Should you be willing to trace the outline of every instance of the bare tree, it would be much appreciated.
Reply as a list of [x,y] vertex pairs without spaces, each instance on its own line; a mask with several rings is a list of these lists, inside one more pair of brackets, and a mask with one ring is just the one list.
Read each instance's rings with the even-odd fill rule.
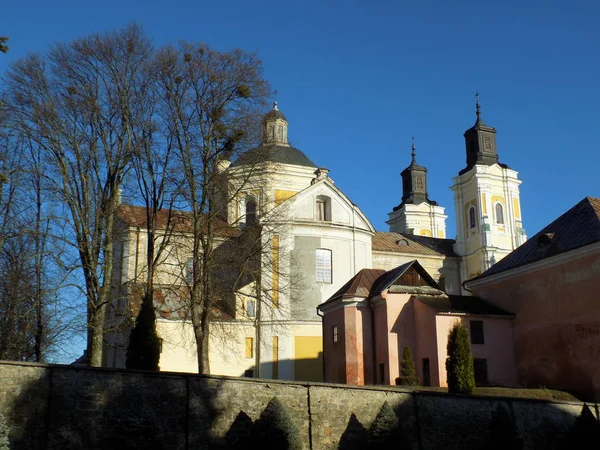
[[44,161],[51,172],[52,188],[57,199],[62,202],[71,227],[73,244],[77,252],[84,282],[82,289],[86,297],[87,311],[88,350],[91,366],[101,366],[106,308],[111,296],[114,243],[114,213],[118,203],[120,186],[138,146],[143,142],[138,120],[144,116],[145,97],[148,87],[143,68],[151,56],[152,50],[148,40],[137,26],[131,25],[119,31],[97,34],[53,47],[46,55],[31,55],[15,63],[5,76],[7,90],[5,103],[13,125],[43,151]]
[[262,78],[261,62],[254,55],[238,50],[223,53],[212,50],[204,45],[183,43],[178,48],[165,48],[157,55],[161,69],[160,82],[165,94],[165,107],[162,113],[167,135],[175,150],[183,179],[182,192],[185,208],[190,210],[193,270],[187,300],[197,348],[198,369],[200,373],[209,373],[209,328],[214,308],[222,298],[215,281],[217,239],[221,234],[228,202],[235,193],[227,192],[228,184],[221,165],[246,147],[252,136],[251,130],[255,130],[259,112],[264,105],[268,94],[268,84]]
[[0,52],[5,53],[7,53],[9,49],[5,42],[7,42],[9,38],[5,36],[0,36]]

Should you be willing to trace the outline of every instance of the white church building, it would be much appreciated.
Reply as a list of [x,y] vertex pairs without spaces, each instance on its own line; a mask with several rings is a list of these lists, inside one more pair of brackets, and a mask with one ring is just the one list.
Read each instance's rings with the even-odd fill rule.
[[[517,172],[499,162],[496,146],[496,129],[483,124],[477,102],[475,124],[464,133],[466,148],[466,167],[453,178],[457,239],[447,239],[445,209],[429,198],[427,187],[427,169],[417,163],[414,142],[411,163],[401,172],[403,195],[400,204],[389,211],[389,231],[376,231],[366,216],[334,183],[327,170],[312,161],[301,151],[288,144],[288,121],[275,104],[263,119],[263,143],[254,151],[266,154],[260,174],[260,183],[248,176],[244,158],[224,166],[233,184],[238,180],[240,193],[227,207],[227,221],[233,227],[246,220],[258,221],[262,225],[265,247],[261,284],[272,295],[258,302],[241,291],[236,300],[235,310],[216,319],[211,327],[210,364],[212,374],[295,380],[322,380],[323,325],[316,309],[364,268],[389,270],[416,259],[446,293],[468,295],[462,283],[483,272],[526,240],[521,215]],[[157,330],[162,342],[160,369],[165,371],[197,372],[197,362],[191,323],[176,313],[158,313]],[[117,253],[118,278],[123,286],[144,278],[145,241],[143,208],[123,205],[117,214],[124,232]],[[109,367],[124,367],[126,340],[114,336],[105,347],[104,364]],[[173,252],[171,264],[185,271],[186,255]],[[175,281],[166,269],[158,275],[157,285],[167,286]],[[182,227],[175,241],[186,242],[186,231]],[[171,290],[162,303],[177,303]],[[118,307],[127,307],[126,300],[120,299]]]

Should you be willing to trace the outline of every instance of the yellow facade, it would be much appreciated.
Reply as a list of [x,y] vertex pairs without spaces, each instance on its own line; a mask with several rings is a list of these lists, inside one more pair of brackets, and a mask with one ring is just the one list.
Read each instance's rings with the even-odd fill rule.
[[321,336],[295,336],[295,379],[306,381],[322,381],[323,355],[323,341]]
[[426,236],[431,237],[432,235],[431,231],[427,229],[423,229],[420,231],[420,235],[422,236]]
[[438,233],[438,237],[443,239],[445,238],[445,234],[444,231],[439,231]]
[[274,234],[272,241],[272,300],[273,307],[279,307],[279,236]]
[[515,218],[520,220],[521,218],[520,210],[519,199],[515,197],[513,197],[513,210],[514,216]]
[[296,191],[284,190],[275,190],[274,193],[275,201],[275,205],[278,205],[293,196],[297,193]]
[[484,215],[487,215],[487,209],[486,198],[486,194],[484,193],[481,194],[481,199],[482,211]]

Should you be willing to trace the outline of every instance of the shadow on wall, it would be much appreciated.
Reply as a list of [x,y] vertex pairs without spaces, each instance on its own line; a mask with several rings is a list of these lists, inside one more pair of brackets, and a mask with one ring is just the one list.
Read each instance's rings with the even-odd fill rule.
[[[32,450],[54,448],[83,449],[161,449],[212,448],[210,429],[221,412],[214,407],[213,401],[219,389],[218,383],[208,378],[161,375],[142,372],[82,368],[78,369],[63,366],[31,367],[15,365],[1,367],[3,381],[11,378],[19,381],[19,388],[7,402],[2,401],[5,416],[10,417],[10,430],[11,450]],[[82,377],[81,371],[89,372]],[[30,378],[24,383],[23,376]]]
[[[531,411],[521,410],[521,405],[491,399],[486,407],[488,413],[480,414],[484,411],[469,411],[463,407],[462,411],[452,408],[438,410],[438,415],[429,415],[426,406],[424,411],[419,408],[419,416],[424,416],[417,425],[411,405],[407,402],[391,408],[387,401],[383,403],[375,419],[369,427],[365,427],[353,412],[338,444],[338,450],[369,449],[438,449],[505,449],[517,450],[521,449],[566,450],[586,447],[600,439],[600,424],[596,416],[588,406],[584,405],[576,419],[569,411],[566,403],[564,409],[557,405],[550,406],[537,415]],[[450,414],[454,415],[454,422],[448,419]]]

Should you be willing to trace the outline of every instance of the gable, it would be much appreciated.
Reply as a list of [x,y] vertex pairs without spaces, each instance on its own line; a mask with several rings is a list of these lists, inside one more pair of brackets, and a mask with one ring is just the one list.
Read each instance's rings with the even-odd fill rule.
[[[364,230],[374,232],[374,228],[360,209],[349,200],[340,190],[335,187],[331,181],[326,180],[322,180],[305,189],[281,204],[286,207],[286,212],[292,220],[307,221],[315,221],[355,227]],[[323,206],[318,206],[319,201],[325,204]]]

